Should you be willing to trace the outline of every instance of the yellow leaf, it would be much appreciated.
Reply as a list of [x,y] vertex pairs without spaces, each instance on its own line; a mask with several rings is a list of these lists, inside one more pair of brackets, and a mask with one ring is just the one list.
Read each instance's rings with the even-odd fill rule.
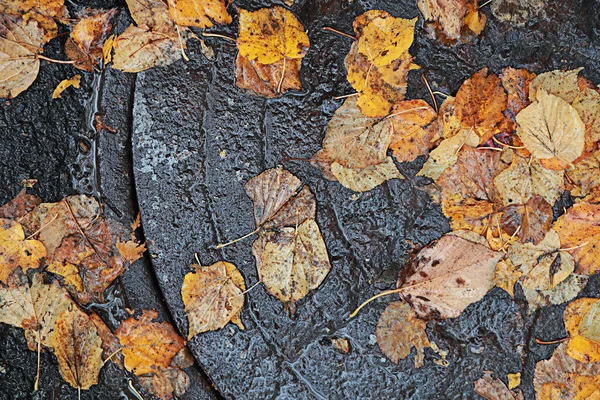
[[309,40],[302,25],[290,11],[280,6],[275,6],[271,8],[263,8],[256,11],[239,10],[239,32],[237,42],[239,53],[251,61],[255,60],[262,64],[272,64],[285,58],[300,59],[306,55],[309,47]]
[[81,277],[79,273],[79,269],[76,265],[66,262],[68,263],[63,264],[59,262],[52,262],[46,269],[47,271],[63,277],[65,285],[69,285],[74,287],[76,291],[81,292],[83,289],[83,283]]
[[243,292],[246,288],[243,277],[233,263],[218,262],[210,266],[201,267],[193,265],[195,271],[186,274],[181,291],[183,301],[189,324],[188,340],[197,334],[208,331],[221,329],[230,321],[236,323],[241,329],[245,329],[240,319],[241,310],[244,304],[244,297]]
[[17,222],[10,220],[0,218],[0,282],[7,283],[9,276],[19,267],[24,273],[29,269],[34,269],[39,268],[42,258],[46,257],[46,249],[42,242],[35,240],[26,240],[22,226]]
[[183,26],[191,26],[201,28],[209,28],[216,24],[221,25],[232,23],[232,19],[226,9],[226,5],[224,0],[204,0],[200,1],[194,0],[168,0],[170,14],[176,24]]
[[131,264],[141,258],[146,249],[145,243],[141,243],[141,244],[134,240],[130,240],[125,242],[118,240],[115,245],[119,251],[122,257],[126,260]]
[[511,390],[521,385],[521,374],[522,373],[518,372],[517,373],[511,374],[507,374],[508,384],[508,388]]
[[593,298],[581,298],[575,300],[568,304],[565,310],[564,317],[565,327],[570,337],[567,346],[567,352],[572,359],[587,363],[600,361],[600,300]]
[[111,62],[112,60],[112,53],[114,44],[115,36],[116,35],[111,35],[104,43],[102,50],[104,63],[105,65]]
[[514,288],[516,283],[520,278],[522,276],[522,272],[518,270],[510,260],[511,259],[504,259],[499,261],[496,267],[495,275],[493,281],[496,286],[506,291],[510,296],[514,298]]
[[481,33],[485,27],[487,16],[479,11],[477,7],[470,3],[468,3],[467,6],[468,10],[464,17],[463,23],[467,27],[476,35],[482,34]]
[[25,23],[29,24],[30,20],[35,25],[40,27],[43,32],[43,44],[57,36],[58,32],[57,20],[65,24],[69,23],[68,19],[69,15],[63,0],[3,0],[0,3],[0,15],[20,16]]
[[72,77],[68,79],[66,79],[60,82],[54,91],[52,95],[53,100],[54,99],[61,98],[61,95],[63,91],[72,86],[75,88],[80,88],[81,76],[80,74],[77,74]]

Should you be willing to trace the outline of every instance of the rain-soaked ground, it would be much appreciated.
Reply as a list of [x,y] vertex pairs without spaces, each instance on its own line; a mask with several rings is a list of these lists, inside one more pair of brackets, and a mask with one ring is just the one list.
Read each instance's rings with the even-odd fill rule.
[[[258,279],[249,239],[217,251],[214,245],[254,230],[252,203],[243,190],[244,182],[266,169],[282,164],[309,186],[317,198],[317,218],[333,267],[323,284],[299,303],[293,317],[259,285],[247,294],[242,316],[246,331],[231,324],[219,331],[198,335],[188,343],[198,362],[193,374],[194,385],[183,398],[273,399],[478,399],[472,384],[488,369],[502,379],[509,373],[521,372],[525,399],[534,399],[532,383],[535,362],[550,356],[555,347],[535,344],[535,338],[551,339],[563,337],[562,305],[529,312],[524,302],[496,288],[456,319],[428,323],[428,337],[447,352],[448,366],[441,366],[435,353],[426,349],[425,366],[415,371],[411,356],[395,365],[380,352],[374,337],[376,321],[389,299],[374,303],[350,321],[347,316],[357,305],[375,293],[392,287],[412,248],[425,245],[449,230],[448,222],[423,189],[427,180],[413,177],[424,161],[398,165],[407,181],[392,180],[371,191],[358,195],[329,180],[306,162],[286,159],[308,158],[320,148],[326,124],[342,101],[332,97],[354,92],[346,80],[343,61],[351,40],[322,30],[327,25],[351,34],[353,18],[368,9],[381,9],[403,19],[420,16],[414,1],[298,0],[291,8],[307,30],[312,45],[300,72],[304,90],[266,101],[237,88],[234,82],[235,44],[215,37],[206,41],[217,52],[214,61],[207,60],[193,42],[188,52],[191,60],[133,75],[110,71],[101,76],[85,75],[83,90],[65,92],[61,101],[49,99],[57,82],[74,74],[70,67],[43,63],[37,82],[17,98],[0,106],[0,202],[17,194],[22,178],[40,179],[36,189],[44,201],[55,201],[68,192],[85,192],[103,197],[111,216],[129,222],[139,208],[149,249],[147,260],[136,264],[111,288],[108,304],[94,305],[115,327],[127,316],[123,307],[159,309],[163,319],[171,319],[185,338],[188,331],[179,289],[196,252],[204,266],[222,259],[236,264],[251,287]],[[584,66],[584,76],[600,84],[600,1],[552,1],[524,27],[514,27],[493,17],[488,6],[482,8],[488,18],[484,33],[472,43],[449,47],[428,37],[419,20],[412,52],[422,69],[410,74],[408,97],[431,100],[419,74],[425,74],[433,89],[453,95],[464,80],[484,66],[498,74],[505,65],[540,72]],[[44,354],[41,390],[33,394],[36,354],[28,351],[21,331],[3,326],[0,330],[0,399],[44,399],[75,398],[76,392],[60,379],[55,357]],[[105,399],[134,398],[123,372],[112,366],[102,370],[100,382],[84,398]],[[96,132],[89,126],[96,109],[118,133]],[[600,297],[600,279],[596,275],[580,296]],[[236,7],[252,9],[280,2],[235,0]],[[348,355],[335,350],[331,341],[343,337],[351,343]],[[211,30],[233,37],[238,31],[235,24]],[[45,50],[49,56],[59,56],[61,48],[56,43]],[[120,15],[121,27],[129,21],[125,11]],[[97,1],[95,6],[113,6],[112,2]],[[205,375],[215,387],[207,387]]]

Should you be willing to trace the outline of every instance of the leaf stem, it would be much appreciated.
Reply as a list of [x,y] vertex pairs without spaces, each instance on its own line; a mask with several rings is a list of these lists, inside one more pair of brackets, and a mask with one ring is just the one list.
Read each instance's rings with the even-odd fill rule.
[[41,339],[39,331],[36,332],[37,336],[37,366],[36,379],[34,385],[34,390],[37,391],[39,387],[40,374],[41,354]]
[[424,74],[422,74],[421,77],[425,84],[428,90],[434,104],[436,113],[440,112],[439,111],[436,99],[432,90]]
[[102,366],[103,366],[115,355],[123,350],[123,346],[112,353],[102,362]]
[[579,245],[573,247],[567,248],[561,248],[558,250],[562,251],[566,251],[575,250],[579,248],[585,247],[588,243],[587,241]]
[[226,243],[218,244],[216,247],[215,245],[215,249],[220,249],[224,247],[228,246],[237,242],[245,239],[259,232],[261,228],[262,227],[258,227],[258,228],[251,232],[243,236]]
[[549,341],[544,341],[537,338],[535,338],[535,342],[538,344],[543,345],[550,345],[554,344],[561,343],[569,339],[569,337],[568,336],[563,338]]
[[356,92],[354,93],[338,96],[334,96],[333,99],[337,100],[350,97],[358,96],[361,93]]
[[284,57],[283,60],[283,66],[280,80],[279,81],[277,88],[277,93],[281,93],[281,91],[283,83],[285,77],[286,61],[287,57]]
[[381,297],[396,293],[398,293],[404,290],[404,288],[397,288],[399,289],[395,289],[382,292],[370,298],[364,302],[353,312],[349,315],[349,319],[355,317],[362,308],[374,300]]
[[231,41],[236,42],[236,39],[233,38],[225,35],[214,33],[206,32],[202,32],[201,35],[205,37],[216,37],[225,39]]
[[242,296],[243,295],[249,292],[260,284],[262,283],[262,279],[258,281],[252,286],[248,289],[242,292]]
[[323,27],[323,31],[327,31],[332,32],[345,37],[349,38],[353,40],[357,40],[356,37],[355,37],[351,35],[340,31],[330,27]]
[[66,61],[53,59],[39,54],[35,56],[39,59],[40,59],[55,63],[62,64],[74,64],[74,61]]

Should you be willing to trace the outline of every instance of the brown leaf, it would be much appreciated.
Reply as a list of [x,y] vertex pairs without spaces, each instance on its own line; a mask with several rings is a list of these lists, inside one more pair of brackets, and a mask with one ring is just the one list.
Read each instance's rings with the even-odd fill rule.
[[504,112],[506,116],[514,121],[519,112],[530,104],[529,95],[529,87],[536,74],[524,69],[517,69],[510,67],[505,67],[500,75],[500,79],[507,94],[507,106],[505,112]]
[[208,331],[221,329],[230,321],[238,325],[240,329],[244,329],[240,316],[244,303],[244,297],[243,293],[246,289],[243,277],[233,263],[218,262],[210,266],[201,266],[193,265],[195,271],[186,274],[182,287],[181,292],[186,314],[188,318],[189,329],[188,340],[197,334]]
[[319,287],[331,268],[326,247],[316,222],[312,219],[308,219],[296,228],[287,227],[271,231],[261,232],[257,240],[253,243],[252,252],[255,258],[260,278],[268,292],[289,306],[291,313],[294,313],[296,302],[304,297],[311,291]]
[[115,245],[122,257],[131,264],[132,264],[143,256],[143,254],[146,250],[146,244],[141,242],[141,244],[134,240],[130,240],[125,242],[121,242],[118,238]]
[[28,88],[35,80],[39,71],[40,62],[38,56],[42,51],[43,37],[43,33],[35,21],[30,20],[26,23],[20,19],[7,15],[0,14],[0,53],[4,55],[0,60],[0,69],[4,77],[0,83],[0,98],[13,98]]
[[180,337],[169,323],[165,322],[160,323],[154,321],[158,316],[157,312],[150,310],[144,310],[141,316],[137,318],[129,318],[122,322],[120,326],[115,333],[119,340],[123,348],[124,364],[127,370],[138,375],[150,374],[160,369],[169,367],[171,360],[185,345],[185,341]]
[[528,303],[528,312],[533,312],[539,307],[544,307],[552,305],[559,305],[570,301],[576,297],[581,292],[588,282],[587,276],[571,274],[564,281],[560,283],[554,288],[550,290],[535,290],[522,287],[523,292]]
[[276,97],[290,90],[301,90],[302,88],[299,76],[299,72],[301,65],[301,59],[291,59],[285,58],[279,61],[269,64],[261,64],[254,60],[251,61],[239,53],[238,54],[235,61],[236,67],[236,85],[240,88],[250,90],[260,95],[271,98]]
[[54,352],[58,359],[61,376],[73,387],[85,390],[98,383],[98,376],[102,365],[102,342],[95,326],[87,315],[73,304],[63,312],[57,318],[51,341]]
[[19,268],[24,272],[30,269],[34,269],[39,268],[41,261],[46,255],[46,249],[41,241],[26,239],[22,226],[17,222],[7,219],[0,218],[0,282],[7,283],[9,277],[13,272]]
[[506,291],[510,296],[514,298],[514,288],[516,283],[520,278],[522,276],[522,272],[517,269],[509,259],[503,259],[498,262],[496,266],[495,276],[493,281],[494,285]]
[[552,225],[553,215],[552,206],[548,203],[540,196],[534,195],[524,204],[518,204],[505,207],[500,221],[502,229],[511,236],[516,235],[522,243],[531,242],[535,244],[539,243],[544,237]]
[[488,371],[484,371],[484,376],[474,383],[474,392],[488,400],[525,400],[521,391],[517,393],[509,389],[500,379],[492,378],[492,372]]
[[568,248],[577,263],[576,272],[579,274],[590,275],[596,272],[600,271],[600,265],[597,261],[600,257],[600,205],[595,205],[580,203],[573,206],[554,223],[553,229],[556,230],[560,238],[561,248]]
[[524,26],[533,18],[539,17],[543,15],[544,11],[547,7],[547,2],[544,0],[494,0],[490,5],[492,13],[495,17],[514,26]]
[[402,283],[399,282],[400,296],[411,304],[419,316],[427,317],[435,314],[443,318],[454,318],[459,316],[467,306],[479,300],[492,288],[496,264],[502,257],[502,253],[493,251],[489,247],[474,243],[456,236],[446,235],[421,250],[411,264],[415,272]]
[[581,158],[571,167],[565,171],[567,181],[571,184],[569,188],[571,195],[578,197],[583,197],[589,194],[596,188],[600,186],[600,175],[598,172],[600,169],[600,150]]
[[58,32],[58,28],[55,19],[64,23],[68,23],[69,14],[67,9],[64,4],[64,0],[3,0],[0,4],[0,15],[20,16],[28,25],[31,20],[34,25],[38,25],[43,31],[43,44],[57,36]]
[[229,3],[226,4],[224,0],[205,0],[201,1],[189,0],[171,0],[169,3],[170,14],[176,24],[183,26],[191,26],[201,28],[209,28],[216,24],[221,25],[229,24],[233,21],[226,9]]
[[102,348],[102,358],[105,362],[112,361],[122,368],[123,366],[122,359],[123,357],[120,351],[121,346],[118,339],[100,317],[95,312],[88,312],[88,316],[95,327],[102,342],[101,346]]
[[75,62],[74,67],[90,72],[98,65],[99,61],[103,59],[103,46],[112,29],[112,22],[116,14],[117,8],[108,11],[89,9],[84,10],[85,17],[80,19],[71,29],[71,35],[65,46],[66,55]]
[[333,338],[332,341],[331,339],[333,348],[344,354],[348,354],[349,353],[351,349],[350,342],[345,338]]
[[554,352],[553,356],[548,360],[543,360],[537,363],[533,382],[536,394],[536,399],[543,400],[567,399],[586,400],[598,400],[598,387],[600,387],[600,363],[590,363],[578,361],[571,358],[567,353],[567,343],[561,343]]
[[308,187],[304,187],[298,192],[302,184],[296,176],[281,167],[277,167],[265,171],[248,181],[245,186],[246,193],[252,200],[254,204],[254,215],[256,227],[266,229],[289,226],[296,226],[308,219],[315,219],[316,203],[313,196]]
[[155,371],[151,374],[144,375],[138,378],[139,385],[157,397],[162,400],[172,400],[174,395],[179,397],[183,396],[191,384],[191,381],[188,375],[183,371],[177,368],[168,368]]
[[415,368],[419,368],[423,366],[424,356],[424,349],[430,345],[426,332],[426,327],[427,323],[423,320],[419,319],[410,306],[403,302],[394,302],[389,304],[380,317],[377,324],[376,333],[377,341],[381,350],[392,362],[396,363],[410,355],[413,346],[416,351],[414,362]]
[[399,103],[395,104],[389,117],[392,123],[393,135],[391,139],[389,147],[393,155],[398,162],[409,162],[415,160],[418,156],[428,154],[428,150],[432,148],[439,137],[439,133],[437,119],[438,115],[424,100],[407,100]]
[[384,182],[391,179],[404,179],[403,175],[399,172],[392,158],[388,156],[384,162],[375,165],[371,165],[361,169],[355,169],[347,168],[337,162],[333,162],[330,167],[331,173],[343,186],[355,191],[360,192],[368,191],[380,185]]
[[26,189],[22,189],[19,193],[15,198],[9,201],[0,207],[0,218],[11,219],[15,219],[23,216],[32,211],[35,207],[41,203],[40,198],[34,195],[27,194]]
[[569,335],[569,340],[567,344],[567,352],[570,357],[578,361],[586,363],[600,362],[600,301],[595,298],[580,298],[568,304],[565,310],[564,319],[565,327]]
[[577,112],[585,126],[585,145],[586,150],[593,151],[596,147],[598,141],[600,141],[600,93],[592,89],[586,88],[576,97],[572,104],[573,107]]
[[165,1],[161,0],[126,0],[131,16],[139,28],[168,33],[174,31],[174,22],[170,16],[169,9]]

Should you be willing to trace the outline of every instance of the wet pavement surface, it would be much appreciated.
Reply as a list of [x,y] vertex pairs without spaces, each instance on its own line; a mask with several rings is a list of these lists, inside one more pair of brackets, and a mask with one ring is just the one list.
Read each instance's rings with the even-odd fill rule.
[[[203,266],[223,259],[237,265],[250,288],[259,279],[251,252],[252,238],[216,251],[213,246],[254,230],[252,203],[242,188],[246,181],[268,168],[283,165],[307,184],[317,198],[317,218],[333,268],[321,286],[299,302],[293,317],[260,284],[247,294],[242,316],[246,331],[231,324],[218,331],[197,335],[188,345],[217,391],[208,388],[199,367],[194,374],[194,386],[183,398],[274,399],[478,399],[472,384],[488,369],[502,379],[509,373],[521,372],[525,399],[533,399],[532,374],[536,362],[550,356],[555,346],[537,346],[535,338],[551,339],[563,337],[562,305],[529,312],[525,303],[496,288],[454,320],[428,322],[428,337],[447,353],[448,366],[442,366],[438,355],[427,348],[424,368],[414,369],[412,355],[395,366],[380,352],[374,337],[377,319],[391,298],[375,302],[350,321],[347,316],[364,300],[382,290],[393,287],[412,250],[438,238],[450,228],[441,211],[424,190],[428,180],[414,176],[424,160],[398,166],[406,181],[393,180],[361,195],[328,181],[307,162],[287,158],[309,158],[320,148],[326,124],[342,102],[332,97],[354,92],[347,82],[343,62],[351,40],[322,30],[326,25],[351,34],[353,18],[368,9],[381,9],[403,19],[420,16],[414,1],[304,0],[290,7],[307,29],[312,44],[300,71],[303,89],[269,101],[237,88],[234,81],[235,44],[218,38],[206,39],[217,55],[213,61],[207,60],[192,41],[188,53],[191,60],[133,75],[108,70],[102,78],[84,75],[84,88],[53,101],[49,98],[57,83],[75,73],[67,66],[43,64],[36,84],[10,103],[0,103],[0,182],[1,203],[18,193],[22,178],[40,179],[35,188],[46,202],[75,191],[101,195],[111,216],[128,223],[140,209],[150,257],[132,266],[110,290],[108,304],[94,306],[115,327],[126,315],[123,307],[157,309],[187,337],[187,323],[179,290],[196,252]],[[419,19],[411,52],[422,69],[410,73],[407,98],[431,99],[419,75],[424,73],[433,89],[453,95],[464,80],[484,66],[498,74],[505,65],[540,72],[584,66],[583,76],[600,84],[600,3],[596,1],[555,1],[549,1],[542,16],[519,28],[500,21],[484,6],[488,20],[483,34],[472,43],[449,47],[429,38]],[[0,328],[0,399],[59,398],[76,393],[59,376],[55,357],[44,354],[42,390],[32,395],[36,355],[28,351],[21,331],[4,326]],[[113,366],[102,369],[101,383],[85,395],[97,399],[128,398],[126,375]],[[96,107],[118,134],[90,132],[90,114]],[[600,278],[592,277],[581,296],[600,297]],[[235,1],[236,7],[252,9],[280,3],[263,1]],[[351,351],[346,355],[333,348],[332,339],[347,338]],[[211,30],[236,37],[236,17],[232,25]],[[78,152],[80,140],[97,147],[97,153]],[[59,56],[60,45],[45,50],[49,56]],[[122,12],[121,26],[128,17]],[[97,6],[114,5],[99,1]]]

